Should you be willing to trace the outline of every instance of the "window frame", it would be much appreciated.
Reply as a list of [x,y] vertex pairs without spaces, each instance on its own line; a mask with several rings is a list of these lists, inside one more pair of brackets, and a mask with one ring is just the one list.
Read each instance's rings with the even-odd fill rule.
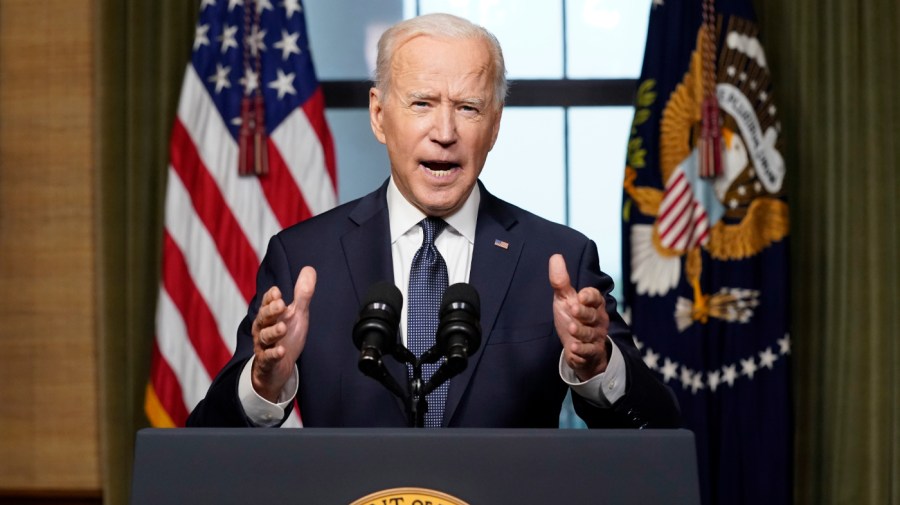
[[[561,107],[565,108],[579,106],[633,106],[633,99],[637,84],[637,79],[538,79],[528,80],[520,79],[509,81],[509,92],[505,105],[512,107]],[[328,108],[368,108],[368,92],[374,84],[371,80],[327,80],[321,82],[326,104]]]

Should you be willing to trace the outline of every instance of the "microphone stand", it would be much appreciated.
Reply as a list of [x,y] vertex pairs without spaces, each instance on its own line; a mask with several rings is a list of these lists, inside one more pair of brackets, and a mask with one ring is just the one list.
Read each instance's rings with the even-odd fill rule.
[[401,344],[398,343],[394,350],[394,355],[400,362],[412,366],[413,373],[412,377],[409,381],[409,394],[396,395],[403,400],[407,411],[407,422],[409,427],[424,427],[425,412],[428,410],[427,401],[422,393],[422,379],[421,360],[416,358],[414,354]]
[[413,365],[413,376],[410,382],[410,395],[408,403],[409,415],[409,423],[411,427],[420,428],[424,428],[424,421],[428,406],[426,396],[423,392],[423,386],[421,372],[421,363],[417,359]]
[[379,382],[406,405],[407,423],[411,428],[425,428],[425,414],[428,410],[428,404],[427,395],[445,382],[465,369],[465,364],[460,367],[450,367],[445,363],[438,368],[427,382],[422,380],[422,365],[436,363],[443,357],[436,345],[417,358],[409,349],[398,343],[392,354],[402,363],[412,366],[412,376],[409,380],[409,394],[406,394],[391,374],[386,369],[381,359],[375,359],[363,353],[359,361],[359,369],[365,374]]
[[[418,358],[403,345],[398,344],[394,350],[394,356],[401,362],[412,366],[412,376],[409,381],[409,394],[405,394],[397,385],[381,364],[381,372],[375,374],[366,372],[366,374],[376,379],[405,403],[407,411],[407,422],[410,427],[424,428],[425,415],[428,410],[427,395],[435,389],[465,368],[455,370],[449,374],[445,371],[440,374],[437,370],[430,380],[422,381],[422,365],[435,363],[439,361],[442,357],[436,347],[431,348]],[[439,371],[445,368],[443,364]]]

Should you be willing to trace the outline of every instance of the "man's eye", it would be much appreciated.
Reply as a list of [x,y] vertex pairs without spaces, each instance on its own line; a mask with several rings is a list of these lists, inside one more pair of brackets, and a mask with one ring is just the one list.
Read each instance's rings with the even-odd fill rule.
[[424,101],[414,101],[416,102],[412,102],[412,107],[419,108],[424,108],[428,106],[428,103]]

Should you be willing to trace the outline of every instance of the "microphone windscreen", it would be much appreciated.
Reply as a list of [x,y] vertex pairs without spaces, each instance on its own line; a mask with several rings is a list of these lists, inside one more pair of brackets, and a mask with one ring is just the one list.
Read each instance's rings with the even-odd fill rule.
[[457,283],[448,287],[444,293],[441,305],[441,312],[442,314],[449,310],[453,310],[455,304],[467,304],[474,312],[476,317],[480,317],[480,299],[478,294],[474,287],[467,283]]
[[370,286],[368,292],[362,307],[366,307],[374,303],[381,303],[386,305],[392,309],[399,317],[402,307],[402,295],[399,289],[393,283],[386,281],[382,281]]

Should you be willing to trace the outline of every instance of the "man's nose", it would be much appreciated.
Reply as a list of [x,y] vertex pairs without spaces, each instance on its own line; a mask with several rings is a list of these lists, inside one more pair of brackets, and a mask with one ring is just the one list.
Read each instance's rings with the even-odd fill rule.
[[430,136],[431,140],[444,146],[449,146],[456,142],[457,138],[456,119],[453,107],[439,107],[433,117],[434,119]]

